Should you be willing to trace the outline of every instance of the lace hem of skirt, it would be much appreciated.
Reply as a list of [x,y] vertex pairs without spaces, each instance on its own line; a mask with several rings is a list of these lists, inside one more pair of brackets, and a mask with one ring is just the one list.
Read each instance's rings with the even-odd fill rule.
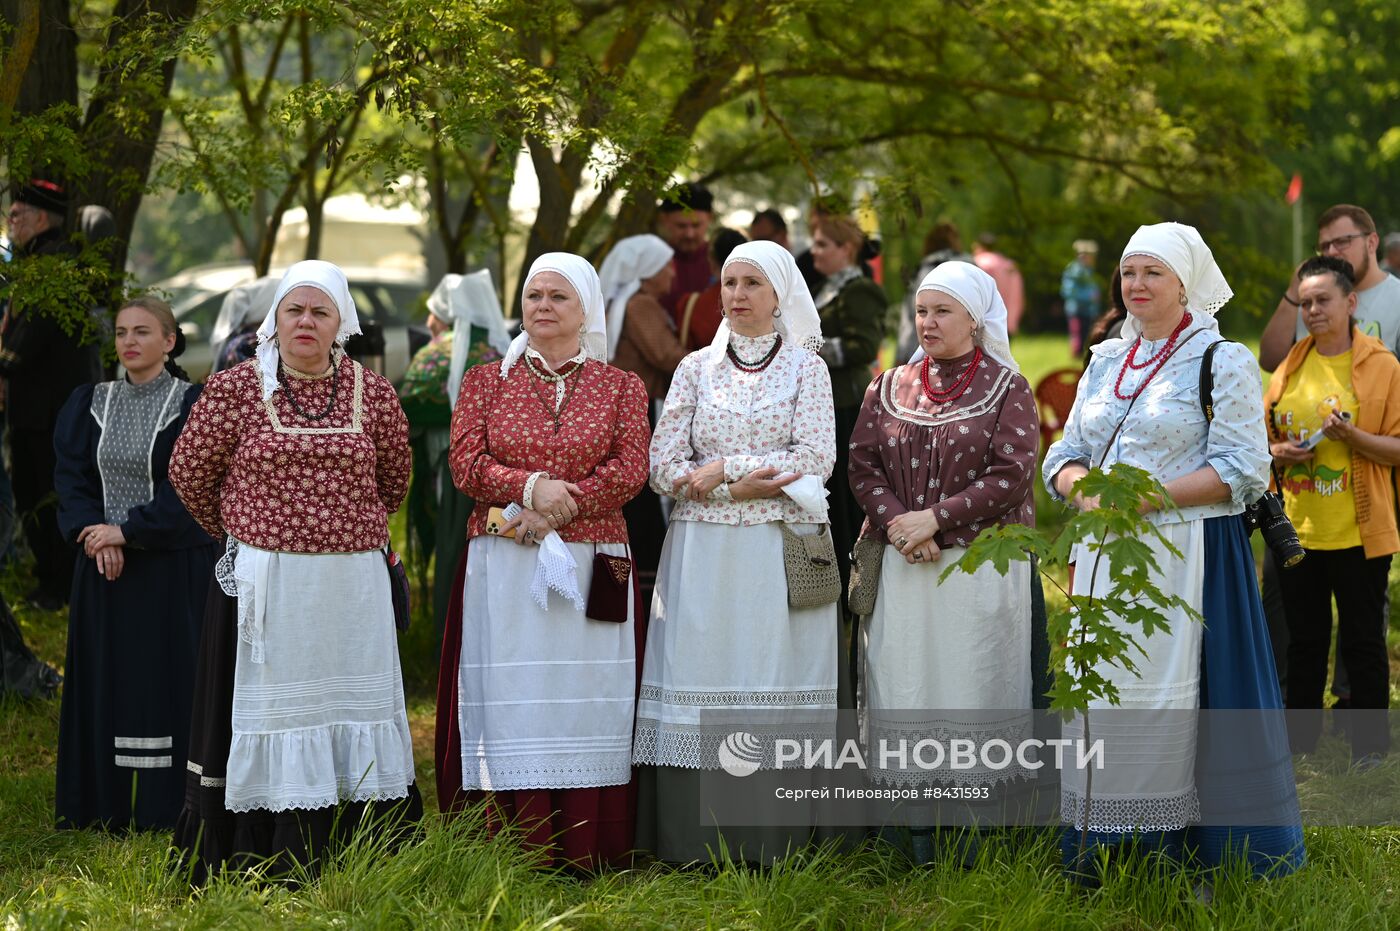
[[235,732],[231,741],[226,776],[226,807],[231,811],[258,809],[318,808],[341,801],[358,801],[403,797],[407,786],[415,780],[411,739],[405,718],[395,721],[360,724],[340,724],[271,733]]
[[830,726],[822,727],[809,722],[787,725],[735,725],[726,724],[711,726],[679,725],[638,718],[632,758],[635,764],[669,766],[692,769],[721,770],[730,768],[720,761],[722,751],[732,760],[757,765],[757,769],[776,769],[776,741],[780,739],[816,743],[833,740],[835,733],[834,712]]
[[[1201,815],[1197,790],[1193,787],[1185,791],[1172,796],[1116,798],[1091,798],[1088,830],[1098,832],[1120,834],[1179,830],[1200,821]],[[1079,790],[1061,786],[1061,820],[1079,830],[1084,829],[1084,796]]]
[[225,799],[224,807],[231,812],[237,814],[259,811],[281,812],[293,810],[313,811],[348,802],[353,803],[403,800],[407,798],[412,780],[412,775],[402,789],[355,790],[353,786],[321,791],[316,795],[308,794],[287,798],[255,798],[232,802]]
[[[1032,733],[1030,713],[986,712],[985,720],[977,721],[970,718],[891,722],[872,720],[866,751],[872,782],[887,786],[942,785],[989,787],[1034,777],[1035,769],[1022,763],[1016,755],[1017,749]],[[984,754],[980,758],[974,755],[970,767],[955,766],[955,761],[966,758],[956,754],[956,741],[968,743],[968,752]],[[888,766],[886,753],[899,751],[904,765]],[[988,760],[985,755],[992,750],[992,741],[999,742],[994,759]],[[966,713],[974,718],[979,712]]]
[[462,787],[467,790],[502,791],[540,789],[573,789],[625,785],[631,781],[632,754],[625,750],[606,753],[513,755],[509,757],[462,755]]

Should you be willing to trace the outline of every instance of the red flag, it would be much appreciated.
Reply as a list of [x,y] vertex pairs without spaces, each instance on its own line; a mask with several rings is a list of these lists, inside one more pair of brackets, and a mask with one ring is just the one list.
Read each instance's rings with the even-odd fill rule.
[[1301,197],[1303,190],[1303,180],[1300,173],[1295,172],[1288,187],[1285,198],[1287,204],[1292,205],[1296,203]]

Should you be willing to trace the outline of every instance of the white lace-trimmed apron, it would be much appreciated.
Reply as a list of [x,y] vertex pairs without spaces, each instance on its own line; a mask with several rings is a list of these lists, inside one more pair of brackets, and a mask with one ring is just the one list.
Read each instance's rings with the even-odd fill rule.
[[[1031,569],[1027,562],[1013,562],[1004,577],[988,562],[971,575],[957,570],[940,583],[938,576],[967,552],[966,547],[946,547],[935,563],[910,565],[894,547],[887,544],[881,567],[879,591],[872,615],[863,628],[865,667],[862,708],[868,720],[868,759],[874,780],[892,784],[951,783],[961,785],[992,785],[1032,774],[1013,757],[1007,766],[982,765],[953,769],[946,761],[934,769],[919,768],[912,749],[919,740],[935,740],[946,750],[953,739],[971,739],[980,746],[987,740],[1006,740],[1012,748],[1031,735]],[[882,740],[887,749],[910,748],[904,766],[899,756],[884,757],[880,750]]]
[[239,599],[239,640],[234,681],[232,736],[228,762],[225,806],[229,811],[315,809],[342,802],[404,799],[415,776],[387,571],[382,551],[319,555],[267,551],[231,540],[217,571],[222,588]]
[[[1089,830],[1116,833],[1180,830],[1201,818],[1194,777],[1197,735],[1194,711],[1199,705],[1203,624],[1176,609],[1165,618],[1169,629],[1145,639],[1138,630],[1133,635],[1147,655],[1132,656],[1140,676],[1117,667],[1099,666],[1097,671],[1116,685],[1121,699],[1117,709],[1102,701],[1090,703],[1088,741],[1105,740],[1105,768],[1091,770]],[[1185,558],[1174,557],[1153,539],[1142,538],[1151,548],[1160,570],[1151,579],[1163,593],[1178,594],[1199,612],[1203,601],[1205,522],[1197,520],[1161,526],[1160,531]],[[1105,594],[1112,588],[1112,569],[1106,557],[1093,572],[1094,555],[1081,546],[1077,549],[1074,595]],[[1084,801],[1089,771],[1068,765],[1062,773],[1062,820],[1082,829]],[[1064,725],[1062,738],[1082,741],[1084,718],[1077,716]]]
[[[835,736],[839,621],[837,605],[795,610],[788,606],[781,532],[776,521],[743,526],[684,520],[671,523],[661,557],[652,609],[637,719],[635,755],[636,763],[700,769],[719,769],[718,749],[737,730],[759,738],[760,768],[773,768],[774,738],[823,740]],[[817,531],[816,524],[789,524],[800,535]]]
[[[458,674],[458,706],[463,788],[493,791],[544,788],[575,788],[623,785],[630,781],[637,663],[632,589],[629,581],[626,623],[590,620],[562,594],[548,589],[547,608],[541,610],[529,591],[537,566],[538,547],[495,536],[478,536],[470,539],[463,593],[462,638]],[[626,544],[566,543],[576,563],[576,582],[586,605],[595,553],[627,557]]]

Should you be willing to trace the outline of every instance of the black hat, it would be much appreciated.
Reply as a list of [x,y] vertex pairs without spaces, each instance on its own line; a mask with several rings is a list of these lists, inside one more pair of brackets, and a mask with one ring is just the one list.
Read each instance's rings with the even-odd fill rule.
[[28,183],[19,187],[13,197],[14,203],[20,203],[58,214],[66,214],[68,205],[68,194],[64,187],[50,180],[35,178]]
[[697,183],[684,183],[676,186],[672,193],[662,198],[658,210],[664,214],[688,210],[698,212],[713,212],[713,197],[706,187]]

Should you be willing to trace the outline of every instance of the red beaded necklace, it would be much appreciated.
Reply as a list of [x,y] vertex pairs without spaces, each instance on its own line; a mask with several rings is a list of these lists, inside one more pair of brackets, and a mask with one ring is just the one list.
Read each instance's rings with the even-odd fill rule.
[[[1140,335],[1129,350],[1115,382],[1114,393],[1119,400],[1132,400],[1141,394],[1167,361],[1179,337],[1192,321],[1190,312],[1183,314],[1182,318],[1162,347],[1150,357],[1141,363],[1135,362],[1136,354],[1143,340]],[[1155,367],[1131,394],[1124,394],[1121,389],[1122,381],[1129,368],[1138,372],[1155,363]]]
[[931,358],[926,356],[921,367],[921,379],[923,391],[930,401],[940,405],[955,401],[968,390],[983,357],[982,349],[978,347],[962,375],[947,390],[937,391],[933,388],[930,379]]

